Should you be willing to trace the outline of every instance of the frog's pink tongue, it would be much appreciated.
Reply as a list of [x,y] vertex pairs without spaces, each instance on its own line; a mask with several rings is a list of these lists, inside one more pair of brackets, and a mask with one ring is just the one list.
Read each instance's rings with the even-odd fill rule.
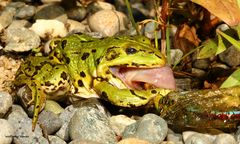
[[110,69],[113,74],[121,79],[125,84],[128,88],[136,89],[140,89],[139,88],[138,82],[142,82],[150,84],[154,86],[155,87],[170,89],[175,89],[176,87],[175,80],[171,68],[167,66],[163,66],[165,67],[153,68],[119,68],[115,67]]

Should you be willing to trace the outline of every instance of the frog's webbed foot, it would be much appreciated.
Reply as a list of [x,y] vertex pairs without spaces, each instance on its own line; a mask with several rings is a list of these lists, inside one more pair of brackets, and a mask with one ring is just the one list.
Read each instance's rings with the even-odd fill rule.
[[[94,87],[95,91],[104,99],[111,102],[113,104],[118,106],[127,107],[136,107],[145,105],[151,100],[158,95],[161,96],[162,92],[157,89],[141,90],[117,89],[119,88],[116,87],[112,85],[107,82],[101,82]],[[167,94],[167,91],[166,92]]]

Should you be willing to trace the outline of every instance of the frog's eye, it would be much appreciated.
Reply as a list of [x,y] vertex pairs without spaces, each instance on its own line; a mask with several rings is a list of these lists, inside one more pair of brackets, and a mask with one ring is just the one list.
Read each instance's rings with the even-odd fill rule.
[[131,54],[133,54],[137,52],[138,51],[134,48],[130,47],[129,48],[125,48],[127,49],[125,50],[128,55]]

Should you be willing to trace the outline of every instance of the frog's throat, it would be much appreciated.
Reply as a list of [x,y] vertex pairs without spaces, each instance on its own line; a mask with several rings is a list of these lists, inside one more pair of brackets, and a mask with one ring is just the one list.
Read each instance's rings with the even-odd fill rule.
[[150,68],[138,68],[118,67],[111,67],[110,69],[111,73],[120,79],[128,88],[133,89],[141,89],[143,88],[142,84],[147,84],[152,86],[156,88],[175,89],[176,89],[176,85],[172,70],[171,69],[170,67],[166,66],[162,67]]

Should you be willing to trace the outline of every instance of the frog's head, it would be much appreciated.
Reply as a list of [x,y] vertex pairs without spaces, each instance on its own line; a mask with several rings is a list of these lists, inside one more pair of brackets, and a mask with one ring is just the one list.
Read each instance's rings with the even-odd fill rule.
[[[172,71],[166,64],[166,60],[164,56],[156,49],[151,46],[149,40],[142,38],[137,41],[131,40],[126,39],[123,43],[107,48],[104,55],[99,62],[97,69],[97,74],[103,78],[107,78],[109,82],[116,86],[120,88],[124,88],[124,86],[128,88],[135,89],[144,89],[147,87],[158,87],[170,89],[175,89],[175,82]],[[144,42],[139,42],[141,40]]]

